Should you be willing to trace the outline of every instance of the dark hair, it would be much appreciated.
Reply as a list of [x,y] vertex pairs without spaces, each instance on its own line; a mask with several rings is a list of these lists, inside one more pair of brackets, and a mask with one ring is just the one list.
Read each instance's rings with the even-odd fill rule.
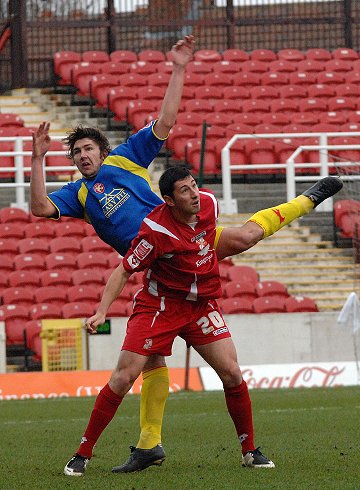
[[189,169],[185,167],[181,166],[174,166],[168,168],[161,176],[159,180],[159,187],[162,197],[166,196],[173,197],[174,185],[176,181],[182,180],[189,176],[192,176]]
[[73,149],[76,142],[81,139],[88,138],[95,142],[98,146],[99,144],[100,152],[106,156],[110,153],[111,147],[108,139],[102,131],[97,128],[89,127],[84,127],[80,125],[71,130],[66,138],[63,139],[64,143],[68,146],[67,158],[72,159],[73,155]]

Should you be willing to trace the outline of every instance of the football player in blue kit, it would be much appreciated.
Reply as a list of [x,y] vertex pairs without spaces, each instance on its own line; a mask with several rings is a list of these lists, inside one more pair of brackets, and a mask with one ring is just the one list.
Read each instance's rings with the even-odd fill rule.
[[[128,138],[126,142],[111,150],[108,140],[102,132],[95,128],[78,126],[71,131],[65,140],[68,146],[68,154],[82,175],[81,179],[70,183],[47,195],[44,181],[43,161],[52,141],[49,135],[50,122],[43,122],[33,135],[33,144],[31,182],[31,210],[34,215],[54,219],[66,216],[83,219],[92,224],[99,237],[121,254],[125,255],[145,216],[163,202],[152,189],[148,167],[157,155],[175,122],[181,100],[186,65],[192,58],[194,43],[193,36],[186,36],[172,47],[173,71],[164,98],[159,118]],[[217,228],[215,244],[218,259],[241,253],[297,218],[309,212],[318,204],[338,191],[342,185],[338,178],[330,177],[331,181],[324,180],[312,187],[313,191],[299,196],[287,203],[257,212],[242,227]],[[140,407],[140,437],[128,460],[123,465],[123,472],[139,471],[153,464],[159,464],[166,458],[161,443],[161,431],[163,414],[169,387],[168,371],[164,357],[152,355],[144,368]],[[81,468],[70,468],[64,473],[73,476],[82,476],[86,465],[84,461]],[[81,454],[81,443],[77,453]]]

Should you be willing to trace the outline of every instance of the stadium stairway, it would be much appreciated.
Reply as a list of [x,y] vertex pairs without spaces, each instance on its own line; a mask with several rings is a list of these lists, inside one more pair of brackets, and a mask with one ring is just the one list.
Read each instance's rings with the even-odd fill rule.
[[[233,258],[234,264],[251,265],[259,272],[261,281],[268,280],[278,280],[287,286],[289,294],[296,296],[307,296],[316,301],[320,311],[332,311],[341,309],[348,296],[354,289],[354,282],[359,275],[360,269],[359,265],[354,265],[353,257],[351,248],[335,248],[332,241],[323,239],[320,233],[312,232],[310,226],[302,224],[303,218],[280,230],[274,235],[259,243],[253,248],[238,255]],[[238,218],[228,216],[221,218],[220,224],[227,226],[238,226],[247,220],[250,215],[239,215]],[[320,215],[318,220],[324,219]]]

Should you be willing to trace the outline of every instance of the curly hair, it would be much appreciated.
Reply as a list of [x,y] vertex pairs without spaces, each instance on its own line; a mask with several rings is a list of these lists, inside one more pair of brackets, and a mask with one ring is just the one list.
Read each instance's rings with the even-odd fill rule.
[[91,127],[85,127],[80,124],[67,133],[67,137],[62,140],[68,147],[67,157],[72,160],[73,156],[73,152],[74,146],[77,141],[81,139],[88,138],[95,142],[98,146],[99,144],[100,152],[106,156],[110,153],[111,147],[108,139],[105,135],[100,129]]

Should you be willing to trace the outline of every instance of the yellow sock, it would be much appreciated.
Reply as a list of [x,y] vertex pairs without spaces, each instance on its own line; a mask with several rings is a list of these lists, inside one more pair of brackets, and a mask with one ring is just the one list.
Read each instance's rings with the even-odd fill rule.
[[168,369],[165,365],[164,367],[156,368],[142,373],[143,381],[141,392],[140,405],[140,427],[141,431],[139,440],[136,447],[143,449],[151,449],[161,442],[161,433],[163,416],[165,405],[169,391],[169,382]]
[[314,207],[314,203],[307,197],[303,195],[300,195],[290,201],[279,205],[275,207],[261,210],[254,214],[248,221],[253,221],[263,228],[264,232],[264,238],[265,238],[273,234],[297,218],[309,213]]

